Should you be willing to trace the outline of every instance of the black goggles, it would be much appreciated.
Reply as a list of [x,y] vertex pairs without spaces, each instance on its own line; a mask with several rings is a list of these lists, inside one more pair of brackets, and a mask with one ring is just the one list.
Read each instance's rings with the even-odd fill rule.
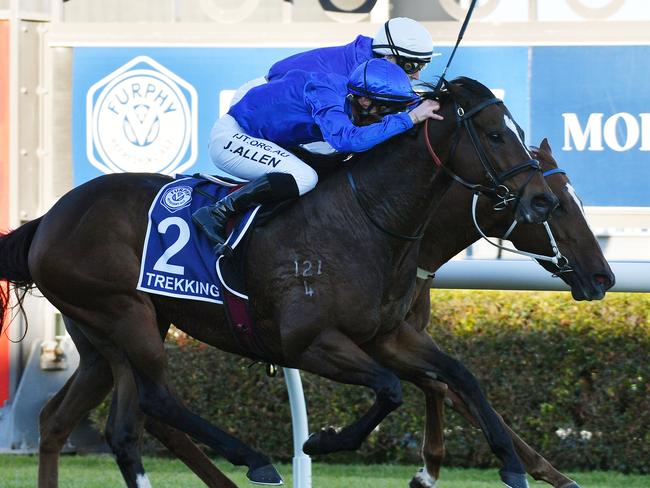
[[406,74],[411,75],[416,73],[422,70],[428,63],[420,60],[398,57],[397,64],[404,70]]

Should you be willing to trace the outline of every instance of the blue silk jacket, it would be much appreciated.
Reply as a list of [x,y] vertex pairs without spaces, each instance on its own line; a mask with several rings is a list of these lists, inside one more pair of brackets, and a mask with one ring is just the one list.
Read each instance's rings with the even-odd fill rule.
[[363,127],[354,125],[350,118],[350,108],[346,99],[347,91],[347,77],[329,73],[312,73],[300,70],[292,70],[282,77],[253,88],[236,104],[228,112],[245,131],[247,135],[265,139],[284,147],[291,147],[312,142],[325,140],[338,152],[360,152],[365,151],[386,140],[411,128],[413,124],[407,112],[386,116],[379,122]]
[[375,57],[372,50],[372,38],[360,35],[351,43],[341,46],[320,48],[296,54],[275,63],[270,69],[267,75],[269,81],[280,78],[292,69],[299,69],[311,72],[328,73],[338,74],[347,78],[358,65]]

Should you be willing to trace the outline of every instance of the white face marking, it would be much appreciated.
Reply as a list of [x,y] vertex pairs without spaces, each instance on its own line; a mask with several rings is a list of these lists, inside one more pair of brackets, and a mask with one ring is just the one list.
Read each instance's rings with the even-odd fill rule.
[[136,479],[136,483],[138,488],[152,488],[152,486],[146,474],[138,474]]
[[576,192],[573,186],[569,183],[567,183],[566,186],[566,190],[575,202],[579,208],[581,212],[585,218],[586,220],[586,215],[581,201]]
[[504,114],[504,121],[506,126],[513,132],[524,149],[527,155],[533,160],[531,153],[525,145],[521,138],[518,130],[516,125],[512,119],[506,114]]

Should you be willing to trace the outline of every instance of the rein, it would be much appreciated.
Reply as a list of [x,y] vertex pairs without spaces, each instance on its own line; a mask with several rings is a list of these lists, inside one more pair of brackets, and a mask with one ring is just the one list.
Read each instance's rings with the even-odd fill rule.
[[[474,224],[481,237],[496,248],[532,258],[533,259],[550,262],[558,268],[557,272],[552,275],[557,277],[561,274],[573,271],[567,258],[560,251],[554,236],[547,221],[543,222],[549,241],[553,255],[547,256],[520,250],[502,245],[491,240],[483,231],[478,223],[476,216],[476,209],[479,195],[475,193],[472,204],[472,216]],[[556,174],[566,174],[566,171],[560,168],[556,168],[543,172],[543,176],[546,177]],[[514,230],[517,224],[516,218],[501,239],[503,240],[508,239],[511,234]]]
[[[472,207],[472,214],[473,222],[482,239],[498,249],[507,251],[534,259],[553,263],[559,269],[551,276],[558,277],[564,273],[573,272],[568,260],[560,251],[555,238],[549,225],[546,221],[543,224],[545,228],[553,255],[542,255],[504,246],[492,240],[484,233],[477,220],[476,214],[476,210],[479,194],[475,193],[473,198]],[[417,277],[421,279],[432,279],[436,274],[419,267],[417,269]],[[558,168],[554,168],[543,173],[543,177],[547,177],[556,174],[566,174],[565,170]],[[516,218],[501,239],[504,240],[508,238],[513,231],[517,224]]]

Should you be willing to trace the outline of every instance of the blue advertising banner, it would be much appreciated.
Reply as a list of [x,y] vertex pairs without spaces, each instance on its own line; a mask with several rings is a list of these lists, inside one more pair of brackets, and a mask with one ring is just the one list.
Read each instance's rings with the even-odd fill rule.
[[531,114],[533,142],[548,136],[556,158],[568,172],[585,205],[650,207],[650,93],[647,88],[649,72],[647,61],[650,56],[650,46],[566,46],[562,47],[536,47],[532,49],[531,93]]
[[[210,129],[220,112],[225,112],[232,92],[247,81],[264,75],[275,61],[307,48],[113,48],[79,47],[74,50],[73,79],[73,152],[75,185],[109,172],[134,171],[160,172],[165,174],[207,172],[214,173],[215,169],[209,161],[207,142]],[[513,114],[524,129],[528,129],[527,74],[527,48],[468,47],[460,50],[449,76],[466,75],[480,80],[505,98]],[[446,48],[422,74],[423,81],[431,81],[441,71],[451,49]]]
[[[644,90],[650,46],[555,46],[533,47],[518,46],[476,47],[461,47],[448,74],[450,79],[461,74],[480,80],[502,98],[527,135],[527,144],[538,144],[544,136],[549,138],[557,160],[568,172],[585,205],[650,207],[650,193],[646,189],[650,179],[650,109],[650,91]],[[264,75],[273,62],[305,48],[246,47],[200,48],[137,48],[79,47],[74,50],[73,87],[73,137],[74,183],[78,184],[107,172],[128,171],[149,171],[169,174],[203,172],[215,173],[207,152],[209,130],[220,113],[226,112],[231,94],[246,81]],[[423,81],[432,81],[441,71],[451,50],[448,46],[422,73]]]

